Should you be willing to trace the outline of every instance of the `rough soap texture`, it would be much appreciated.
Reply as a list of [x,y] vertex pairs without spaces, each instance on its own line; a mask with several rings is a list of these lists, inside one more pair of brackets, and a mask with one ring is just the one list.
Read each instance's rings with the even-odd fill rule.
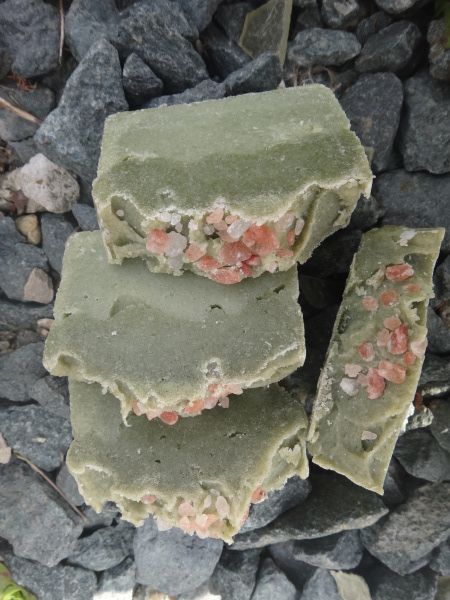
[[346,225],[361,193],[369,195],[372,175],[363,149],[333,93],[320,84],[182,105],[162,107],[113,115],[106,122],[97,179],[94,183],[93,194],[110,261],[120,264],[124,258],[140,257],[145,259],[150,270],[180,275],[183,270],[190,270],[223,283],[236,283],[246,277],[256,277],[266,271],[287,270],[297,261],[304,262],[324,238]]
[[[47,339],[44,357],[46,368],[55,375],[67,375],[77,380],[99,383],[121,400],[123,417],[134,407],[135,411],[153,418],[161,411],[193,416],[227,393],[240,393],[242,388],[263,386],[281,379],[304,362],[303,320],[298,302],[298,282],[295,268],[287,272],[269,275],[226,288],[189,272],[178,278],[149,273],[142,260],[131,260],[120,266],[108,264],[99,232],[84,232],[70,237],[64,258],[62,280],[55,305],[55,322]],[[203,399],[207,402],[198,409],[198,402]]]
[[297,474],[304,478],[308,477],[308,465],[305,452],[306,417],[301,405],[279,386],[246,391],[243,397],[230,405],[228,410],[207,411],[200,419],[184,419],[169,428],[159,421],[149,422],[134,415],[129,418],[129,427],[122,422],[118,401],[111,394],[103,395],[100,386],[70,381],[71,409],[74,441],[69,451],[67,463],[87,502],[97,510],[108,500],[116,501],[124,518],[139,525],[151,511],[161,523],[180,527],[189,533],[231,540],[245,519],[252,500],[260,500],[265,493],[281,487],[290,476]]
[[383,483],[396,440],[407,419],[420,375],[426,344],[426,318],[428,301],[432,294],[432,273],[444,233],[444,229],[411,229],[388,226],[365,234],[353,262],[318,387],[309,434],[310,448],[315,463],[343,474],[356,483],[379,493],[383,493]]

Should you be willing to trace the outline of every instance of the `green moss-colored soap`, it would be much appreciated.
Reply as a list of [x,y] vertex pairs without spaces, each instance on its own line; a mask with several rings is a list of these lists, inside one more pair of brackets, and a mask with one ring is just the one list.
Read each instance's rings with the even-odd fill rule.
[[432,293],[432,274],[444,233],[444,229],[410,229],[399,227],[383,227],[366,233],[354,258],[334,328],[326,360],[319,381],[308,438],[313,461],[325,468],[333,469],[360,485],[383,494],[383,483],[396,441],[410,412],[421,370],[426,344],[426,309]]
[[217,537],[230,541],[245,519],[251,502],[262,500],[267,492],[282,487],[287,479],[296,474],[303,478],[308,477],[308,464],[305,451],[306,417],[301,404],[278,385],[247,391],[226,410],[207,411],[200,419],[182,419],[173,427],[168,427],[158,420],[150,422],[134,415],[129,418],[129,427],[122,422],[118,401],[110,394],[103,395],[99,385],[70,381],[69,389],[74,440],[68,453],[67,464],[87,502],[98,511],[107,500],[116,501],[124,518],[139,525],[149,513],[154,514],[163,526],[178,526],[189,532],[204,536]]
[[124,418],[131,409],[150,418],[160,416],[171,424],[180,415],[187,416],[199,414],[203,408],[211,408],[218,402],[226,407],[228,394],[239,394],[244,388],[264,386],[279,380],[303,363],[305,354],[302,316],[298,301],[298,282],[295,268],[289,271],[247,280],[240,285],[226,287],[189,273],[177,278],[162,274],[151,274],[140,259],[131,260],[120,266],[108,264],[99,232],[84,232],[72,236],[67,243],[63,264],[62,279],[55,303],[55,322],[46,341],[44,364],[53,375],[66,375],[77,380],[97,383],[120,399]]
[[248,277],[256,277],[267,271],[288,270],[298,261],[304,262],[324,238],[346,225],[361,193],[369,195],[373,176],[363,149],[333,93],[326,86],[310,85],[195,103],[114,114],[106,121],[97,178],[93,186],[93,196],[110,261],[119,264],[126,258],[143,257],[151,271],[179,275],[187,269],[223,284],[237,283]]

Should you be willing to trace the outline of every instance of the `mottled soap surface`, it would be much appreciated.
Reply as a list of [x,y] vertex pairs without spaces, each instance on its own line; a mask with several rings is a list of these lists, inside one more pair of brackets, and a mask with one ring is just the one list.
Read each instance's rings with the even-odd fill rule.
[[[108,500],[116,501],[124,518],[138,524],[151,512],[163,523],[188,529],[201,514],[217,515],[217,498],[221,497],[220,518],[203,533],[228,540],[239,530],[256,490],[259,500],[268,491],[282,487],[287,479],[295,474],[303,478],[309,476],[305,447],[307,420],[301,404],[277,385],[247,391],[230,404],[230,409],[208,411],[199,419],[181,419],[173,428],[154,420],[150,422],[134,415],[130,417],[128,427],[122,422],[119,401],[110,394],[104,395],[99,385],[71,381],[69,386],[74,440],[68,454],[67,463],[87,502],[98,510]],[[183,503],[189,503],[192,511],[179,509]],[[190,513],[187,520],[179,522],[184,512]]]
[[444,229],[411,229],[387,226],[366,233],[354,258],[334,328],[326,360],[321,373],[308,436],[314,462],[343,474],[356,483],[379,493],[383,493],[383,483],[396,441],[412,408],[412,403],[420,374],[426,345],[426,311],[429,299],[432,295],[432,274],[444,233]]
[[195,261],[177,264],[146,249],[146,237],[152,229],[167,227],[161,216],[168,212],[182,228],[174,231],[210,246],[211,239],[196,237],[188,227],[188,220],[192,219],[198,231],[202,232],[207,215],[220,205],[229,216],[253,223],[274,225],[289,211],[304,224],[289,247],[282,248],[293,252],[257,269],[253,264],[249,277],[256,277],[266,270],[287,270],[298,260],[303,263],[323,239],[347,224],[359,196],[370,192],[372,175],[364,150],[333,93],[325,86],[311,85],[181,105],[114,114],[106,121],[97,178],[93,186],[93,194],[110,261],[120,263],[125,258],[142,256],[152,271],[179,274],[183,269],[206,275]]
[[263,386],[279,380],[303,363],[305,352],[302,314],[298,302],[298,284],[296,270],[250,279],[237,286],[224,287],[189,273],[177,278],[162,274],[151,274],[140,260],[128,261],[122,266],[108,264],[99,232],[84,232],[71,236],[67,244],[63,265],[62,279],[55,303],[55,322],[46,341],[44,364],[55,375],[67,375],[80,381],[97,382],[120,399],[124,417],[135,401],[139,401],[147,408],[180,411],[192,400],[206,396],[209,385],[234,384],[242,388]]

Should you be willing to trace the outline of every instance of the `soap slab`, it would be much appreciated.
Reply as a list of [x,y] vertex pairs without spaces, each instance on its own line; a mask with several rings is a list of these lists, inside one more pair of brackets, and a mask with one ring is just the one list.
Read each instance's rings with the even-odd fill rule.
[[200,419],[182,419],[173,427],[168,427],[159,420],[149,421],[133,415],[128,418],[128,427],[123,423],[116,398],[110,394],[104,395],[99,384],[87,384],[70,380],[69,387],[74,440],[67,455],[67,464],[88,504],[98,511],[110,499],[118,505],[124,518],[139,526],[150,512],[158,519],[160,528],[175,526],[204,537],[217,537],[229,542],[245,520],[251,503],[262,501],[268,492],[282,487],[287,479],[295,474],[305,479],[308,475],[308,462],[306,456],[306,436],[307,420],[301,404],[278,385],[245,391],[243,395],[226,410],[206,411]]
[[432,294],[432,274],[444,233],[444,229],[409,229],[400,227],[386,226],[366,233],[354,258],[319,381],[308,438],[313,461],[323,467],[337,471],[359,485],[382,494],[384,480],[396,441],[410,413],[422,366],[426,345],[426,325],[427,305]]
[[346,225],[360,195],[370,193],[372,176],[365,153],[333,93],[326,86],[311,85],[175,106],[167,106],[112,115],[106,121],[97,178],[93,185],[93,196],[110,262],[121,264],[124,258],[143,257],[151,271],[179,275],[187,269],[226,285],[265,273],[288,270],[298,261],[305,262],[316,246],[327,236]]
[[244,281],[242,285],[225,287],[189,272],[176,278],[163,274],[150,273],[141,259],[129,260],[121,266],[108,264],[99,231],[78,233],[69,238],[64,256],[62,278],[54,308],[55,322],[46,341],[43,364],[53,374],[87,382],[96,382],[119,398],[124,418],[131,409],[140,414],[146,413],[149,419],[159,416],[169,424],[173,424],[179,416],[194,416],[218,403],[225,407],[228,403],[227,394],[240,394],[244,388],[264,386],[283,378],[303,363],[305,355],[303,321],[298,299],[298,285],[296,269]]

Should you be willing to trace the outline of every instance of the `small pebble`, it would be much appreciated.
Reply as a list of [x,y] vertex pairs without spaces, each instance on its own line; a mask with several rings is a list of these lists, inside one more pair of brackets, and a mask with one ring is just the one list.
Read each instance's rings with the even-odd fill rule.
[[40,244],[41,240],[41,232],[38,219],[36,215],[31,214],[29,215],[24,215],[17,218],[15,222],[17,230],[27,238],[27,241],[35,245]]

